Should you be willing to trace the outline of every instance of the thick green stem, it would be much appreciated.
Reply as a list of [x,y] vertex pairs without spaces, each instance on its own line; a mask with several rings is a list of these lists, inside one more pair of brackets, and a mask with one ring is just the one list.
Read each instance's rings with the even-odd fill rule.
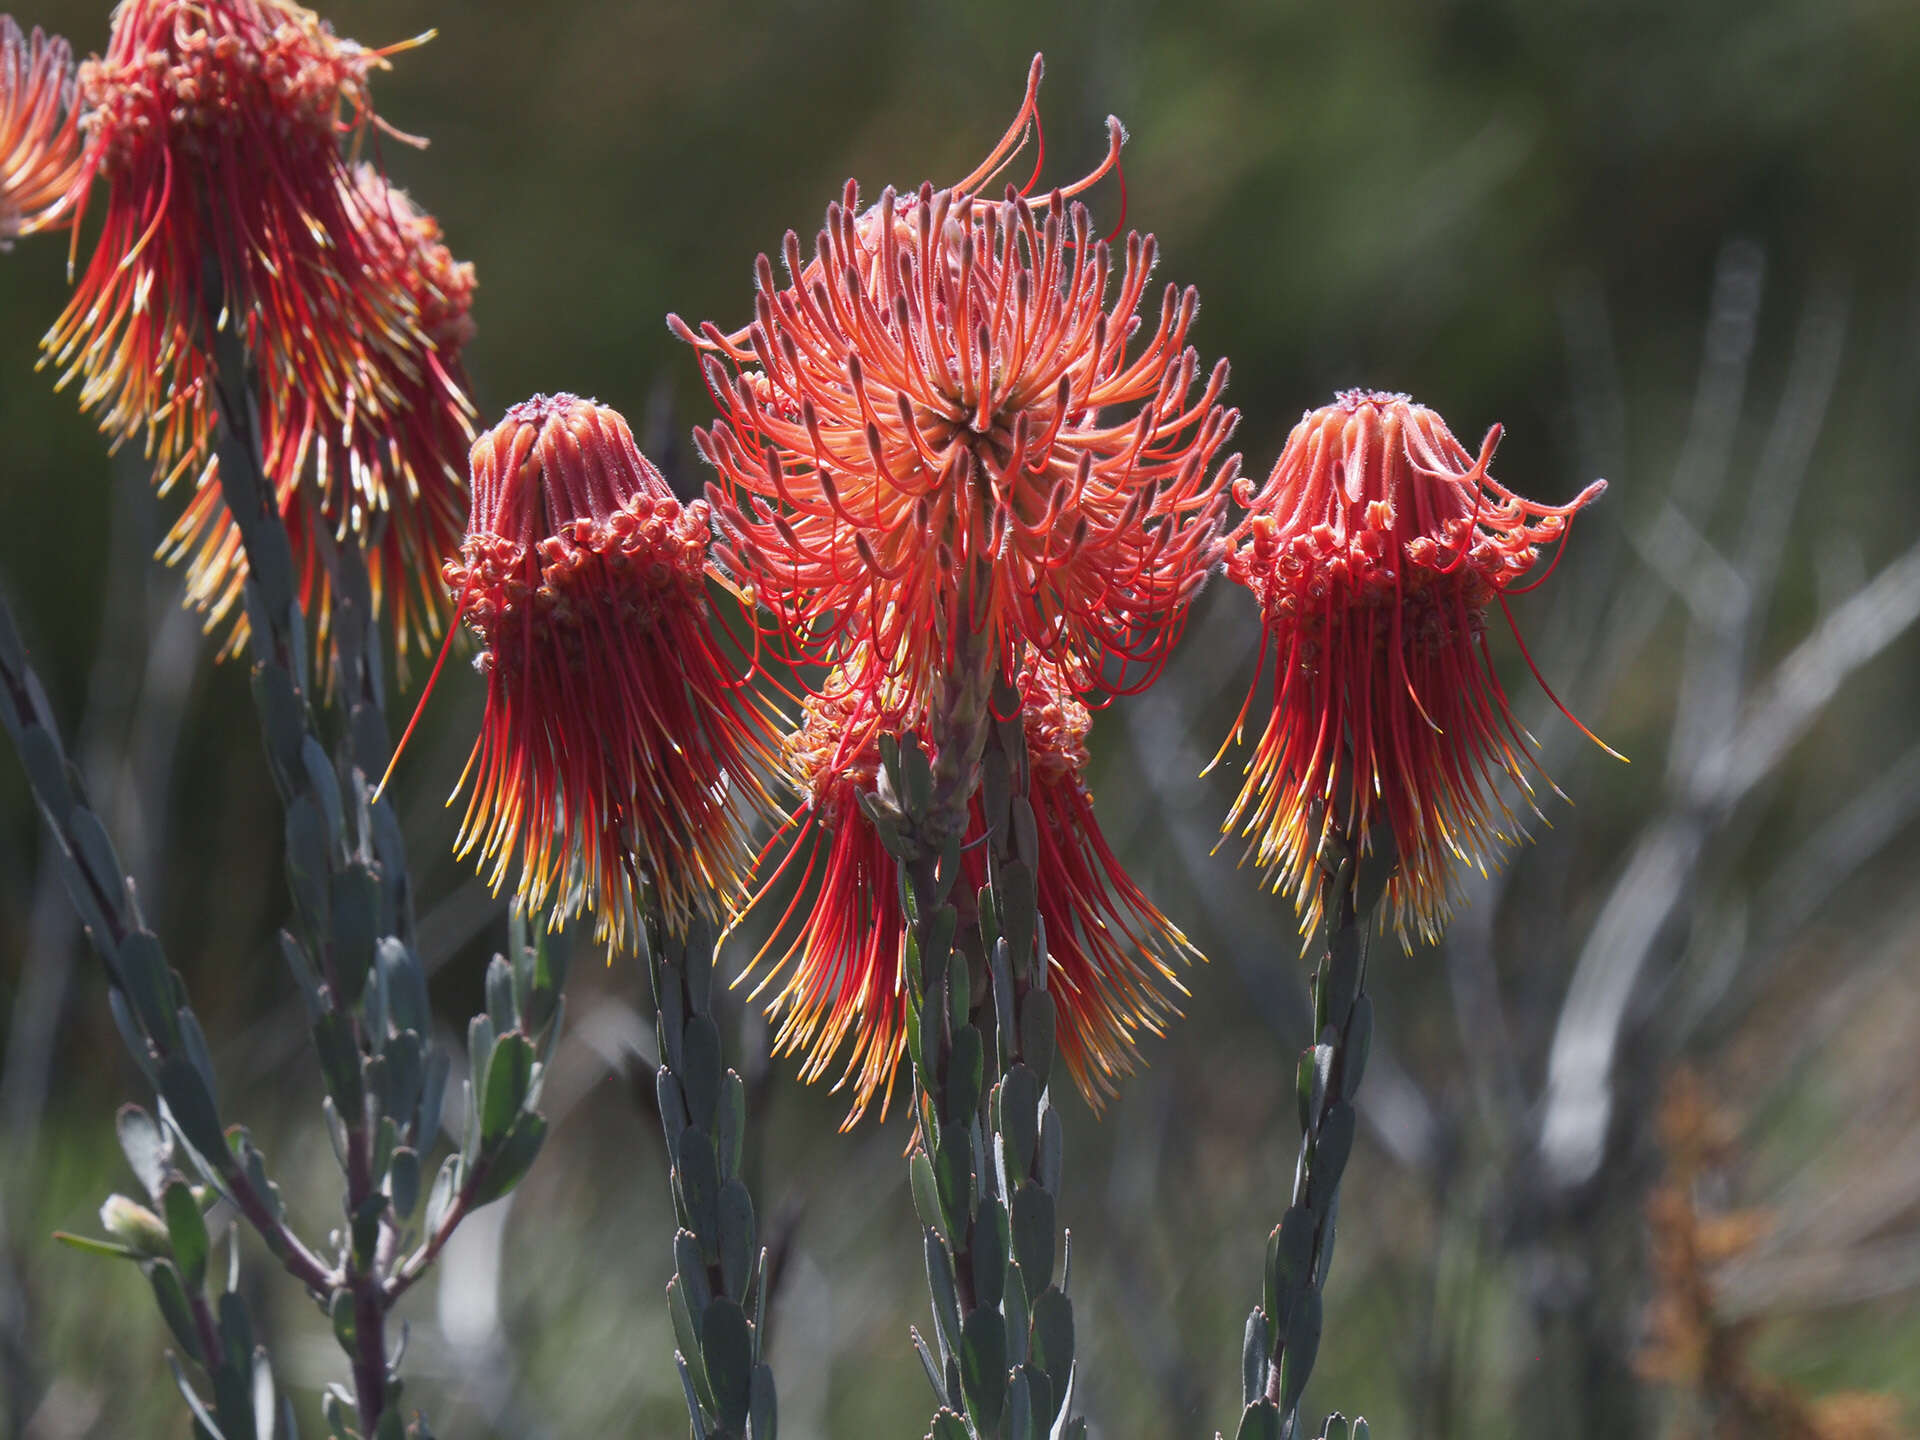
[[696,920],[690,934],[675,934],[649,888],[642,901],[647,963],[656,1000],[659,1061],[655,1091],[670,1164],[670,1182],[679,1227],[672,1247],[676,1271],[666,1290],[693,1435],[718,1440],[774,1440],[777,1422],[775,1383],[764,1354],[765,1314],[771,1280],[768,1249],[760,1243],[755,1208],[743,1174],[747,1088],[738,1072],[725,1066],[713,1002],[715,977],[713,937],[705,920]]
[[1296,1094],[1302,1133],[1291,1203],[1268,1240],[1262,1302],[1249,1317],[1243,1361],[1244,1410],[1238,1434],[1244,1440],[1295,1440],[1300,1435],[1299,1406],[1319,1348],[1322,1326],[1322,1292],[1334,1249],[1342,1179],[1357,1129],[1354,1099],[1366,1065],[1372,1034],[1372,1002],[1364,990],[1369,909],[1361,900],[1361,858],[1352,839],[1331,826],[1321,856],[1321,940],[1311,988],[1316,1042],[1302,1054],[1296,1074]]
[[[941,1407],[931,1426],[935,1440],[1045,1434],[1068,1408],[1074,1332],[1055,1220],[1061,1153],[1059,1117],[1048,1104],[1046,1086],[1055,1047],[1053,1001],[1046,991],[1046,957],[1036,905],[1034,816],[1027,799],[1028,767],[1018,693],[997,670],[997,655],[971,632],[956,646],[956,663],[928,717],[931,765],[912,736],[888,760],[889,777],[905,808],[901,830],[915,841],[901,864],[909,905],[909,1031],[918,1143],[910,1164],[933,1305],[935,1345],[914,1336]],[[977,793],[988,882],[975,894],[962,884],[961,839]]]

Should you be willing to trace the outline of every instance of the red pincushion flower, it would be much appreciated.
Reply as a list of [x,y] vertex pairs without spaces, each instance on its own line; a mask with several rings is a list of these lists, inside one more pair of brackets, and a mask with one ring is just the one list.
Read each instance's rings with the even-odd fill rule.
[[1257,492],[1244,480],[1236,497],[1250,512],[1233,534],[1227,574],[1259,599],[1274,663],[1272,708],[1226,827],[1251,837],[1248,855],[1293,897],[1308,931],[1318,920],[1317,858],[1322,840],[1338,827],[1365,843],[1377,820],[1390,824],[1399,859],[1386,898],[1398,930],[1436,939],[1450,913],[1450,869],[1455,858],[1485,868],[1520,830],[1500,787],[1505,779],[1533,805],[1531,741],[1513,717],[1486,644],[1485,616],[1534,566],[1540,546],[1563,537],[1570,517],[1605,489],[1598,481],[1564,507],[1520,499],[1487,474],[1501,429],[1490,430],[1476,458],[1461,446],[1439,415],[1403,396],[1350,390],[1297,424],[1267,482]]
[[596,937],[625,947],[637,922],[638,886],[649,883],[669,926],[684,928],[695,909],[730,904],[748,867],[747,820],[740,807],[777,813],[760,777],[773,764],[775,742],[760,704],[714,643],[705,588],[710,513],[703,501],[682,505],[638,449],[623,418],[594,402],[557,394],[517,405],[472,448],[472,516],[459,557],[444,569],[462,615],[485,647],[477,663],[487,678],[486,716],[465,773],[475,784],[457,846],[463,856],[478,848],[497,888],[517,854],[521,859],[520,895],[536,910],[557,899],[556,925],[582,903],[596,909]]
[[79,172],[81,150],[74,91],[74,71],[70,48],[64,39],[46,36],[38,27],[25,37],[10,16],[0,16],[0,252],[8,249],[15,238],[54,226],[67,215],[71,191]]
[[991,634],[1003,669],[1014,674],[1028,649],[1058,665],[1073,691],[1143,688],[1159,670],[1214,557],[1234,458],[1213,468],[1238,415],[1218,402],[1228,371],[1222,360],[1205,380],[1187,335],[1198,305],[1194,289],[1165,288],[1158,321],[1138,345],[1139,308],[1157,252],[1152,236],[1129,235],[1118,292],[1109,300],[1114,260],[1081,206],[1066,203],[1116,166],[1123,132],[1112,120],[1107,159],[1087,178],[1037,201],[1011,189],[996,203],[978,193],[1012,158],[1037,115],[1038,58],[1023,106],[999,146],[959,184],[901,199],[890,186],[871,209],[856,215],[854,183],[830,207],[810,261],[790,231],[784,245],[785,283],[761,255],[753,324],[732,335],[670,319],[677,333],[707,350],[706,381],[723,418],[695,440],[721,477],[713,499],[728,539],[720,558],[769,610],[800,657],[827,663],[862,644],[896,677],[912,703],[924,699],[963,623]]
[[[471,402],[460,353],[472,337],[473,266],[453,259],[438,223],[371,166],[362,163],[351,175],[356,197],[350,211],[370,260],[360,283],[385,293],[415,318],[412,329],[365,353],[344,423],[330,413],[321,395],[298,386],[265,395],[263,455],[267,472],[276,479],[282,516],[302,566],[301,602],[318,613],[323,634],[330,600],[316,524],[335,539],[358,531],[366,544],[375,604],[392,626],[400,659],[441,634],[448,599],[436,581],[439,559],[457,548],[465,522],[465,477],[457,467],[474,439]],[[234,616],[226,653],[236,652],[246,640],[247,618],[237,607],[247,569],[237,533],[216,485],[202,485],[170,536],[164,553],[188,563],[188,598],[208,612],[210,626]]]
[[358,281],[373,259],[368,227],[337,140],[372,121],[366,79],[386,55],[337,38],[313,13],[287,0],[126,0],[115,10],[107,54],[81,65],[78,83],[86,148],[73,199],[79,215],[97,181],[108,184],[105,226],[71,302],[43,344],[65,383],[81,376],[80,402],[118,442],[143,432],[163,491],[186,474],[199,486],[211,461],[213,327],[237,324],[269,391],[304,389],[344,418],[363,352],[408,329],[413,318],[387,293]]
[[[776,1053],[803,1053],[802,1078],[817,1081],[847,1055],[834,1090],[851,1084],[854,1098],[844,1126],[853,1126],[878,1097],[884,1117],[899,1063],[906,1054],[905,923],[894,860],[859,802],[878,782],[881,736],[915,730],[899,684],[876,686],[870,657],[857,654],[805,703],[804,721],[788,748],[807,798],[784,859],[756,889],[757,904],[796,860],[804,861],[795,894],[760,957],[784,945],[755,994],[779,981],[767,1007],[777,1020]],[[1172,964],[1200,957],[1125,874],[1102,836],[1082,779],[1091,716],[1050,662],[1031,661],[1020,683],[1039,849],[1035,895],[1048,940],[1050,988],[1057,1001],[1057,1047],[1081,1092],[1096,1109],[1134,1067],[1141,1031],[1159,1034],[1178,1011],[1168,991],[1181,989]],[[983,815],[975,795],[963,842],[966,893],[987,881]]]

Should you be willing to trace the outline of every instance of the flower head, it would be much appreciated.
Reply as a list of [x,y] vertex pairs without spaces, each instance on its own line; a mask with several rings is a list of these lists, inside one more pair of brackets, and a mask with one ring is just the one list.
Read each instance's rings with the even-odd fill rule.
[[1198,293],[1169,285],[1146,338],[1139,310],[1158,249],[1152,236],[1128,235],[1116,293],[1114,256],[1074,197],[1117,166],[1123,134],[1112,120],[1107,159],[1084,179],[1036,200],[1008,185],[998,201],[983,192],[1037,124],[1038,58],[1023,106],[998,147],[959,184],[900,197],[890,186],[862,213],[852,181],[828,211],[809,260],[790,231],[784,245],[785,280],[760,256],[753,323],[732,335],[671,320],[678,334],[706,349],[705,378],[722,418],[695,441],[721,477],[713,498],[728,539],[721,559],[767,608],[800,657],[826,662],[861,644],[919,701],[963,627],[991,634],[1003,669],[1014,674],[1028,650],[1056,664],[1073,691],[1141,687],[1157,673],[1212,562],[1234,461],[1214,467],[1238,414],[1220,404],[1227,363],[1205,372],[1187,341]]
[[286,0],[124,0],[115,10],[107,54],[82,64],[78,82],[85,151],[73,201],[80,214],[97,182],[110,192],[103,231],[68,308],[44,342],[65,383],[80,376],[82,408],[100,411],[102,428],[119,440],[144,432],[163,488],[209,464],[213,426],[213,329],[238,324],[267,386],[306,388],[342,417],[364,347],[411,322],[385,292],[356,283],[372,256],[338,137],[372,119],[366,79],[385,55],[339,39],[311,12]]
[[[330,414],[322,395],[295,385],[265,395],[263,452],[267,473],[276,478],[281,512],[302,567],[302,603],[318,611],[323,631],[330,601],[321,544],[357,533],[367,550],[375,608],[387,614],[401,659],[442,631],[448,600],[436,579],[439,559],[457,549],[465,520],[465,478],[458,467],[473,439],[473,409],[460,354],[472,337],[473,266],[453,259],[437,221],[368,164],[351,172],[356,198],[349,211],[370,261],[360,283],[383,292],[414,318],[412,327],[366,353],[344,421]],[[248,620],[238,605],[246,572],[245,558],[216,484],[198,490],[168,539],[165,554],[188,565],[188,599],[208,612],[210,627],[233,615],[228,653],[245,643]]]
[[1598,481],[1567,506],[1545,506],[1517,497],[1487,473],[1501,431],[1491,430],[1476,458],[1461,446],[1439,415],[1404,396],[1351,390],[1301,419],[1264,487],[1242,482],[1236,499],[1250,511],[1233,535],[1227,574],[1259,599],[1274,667],[1271,711],[1226,827],[1250,836],[1249,856],[1293,896],[1308,930],[1318,919],[1317,863],[1322,840],[1340,829],[1366,843],[1376,821],[1389,824],[1399,859],[1386,896],[1398,930],[1436,938],[1450,913],[1450,867],[1455,858],[1485,868],[1520,831],[1501,789],[1504,778],[1531,807],[1537,766],[1493,666],[1485,635],[1487,611],[1533,569],[1539,547],[1563,537],[1571,516],[1605,489]]
[[532,909],[559,900],[556,922],[584,902],[597,910],[596,936],[625,946],[637,921],[638,886],[650,884],[669,925],[683,929],[695,908],[731,901],[748,866],[747,821],[739,806],[775,812],[761,777],[774,758],[766,715],[712,638],[705,586],[710,514],[702,501],[683,505],[638,449],[621,415],[592,401],[556,394],[518,404],[472,447],[472,517],[459,556],[444,569],[461,614],[484,646],[477,665],[488,680],[482,729],[462,780],[475,782],[457,847],[462,856],[478,848],[497,888],[517,854],[521,862],[520,892]]
[[[803,1054],[801,1075],[810,1082],[839,1067],[835,1088],[852,1086],[851,1127],[878,1099],[884,1116],[906,1047],[905,920],[894,860],[862,802],[880,783],[882,737],[922,729],[925,714],[908,709],[903,684],[874,683],[880,670],[857,653],[805,702],[803,723],[789,741],[790,760],[806,798],[784,857],[756,888],[756,903],[767,896],[786,870],[801,865],[794,895],[756,964],[781,949],[755,994],[778,983],[767,1005],[776,1022],[775,1052]],[[1021,678],[1022,718],[1029,750],[1029,799],[1037,821],[1036,900],[1048,942],[1050,988],[1057,1002],[1057,1046],[1082,1094],[1097,1108],[1134,1065],[1141,1032],[1159,1033],[1177,1012],[1169,991],[1180,989],[1172,964],[1199,957],[1124,874],[1099,829],[1082,776],[1091,717],[1052,663],[1033,658]],[[987,881],[984,817],[976,795],[963,839],[964,894]]]
[[15,238],[58,224],[68,212],[70,197],[80,166],[80,143],[71,52],[65,39],[49,37],[37,28],[25,36],[10,16],[0,15],[0,251],[7,250]]

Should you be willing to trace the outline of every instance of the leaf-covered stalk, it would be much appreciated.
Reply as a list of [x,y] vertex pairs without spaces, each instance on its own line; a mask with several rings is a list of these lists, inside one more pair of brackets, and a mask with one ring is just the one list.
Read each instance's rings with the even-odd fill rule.
[[[1046,1437],[1068,1409],[1073,1365],[1073,1325],[1061,1258],[1061,1284],[1054,1284],[1061,1131],[1045,1092],[1054,1052],[1054,1006],[1046,991],[1045,940],[1036,910],[1034,816],[1026,799],[1027,755],[1018,697],[977,635],[964,635],[929,719],[932,762],[913,736],[883,750],[891,803],[899,807],[902,882],[909,916],[907,1036],[913,1071],[917,1142],[910,1164],[932,1300],[934,1343],[913,1335],[940,1404],[930,1429],[935,1440]],[[962,828],[976,788],[987,827],[988,883],[973,895],[960,886]]]
[[204,1399],[175,1364],[180,1388],[202,1429],[225,1440],[294,1434],[291,1401],[276,1388],[267,1352],[255,1344],[246,1307],[238,1292],[237,1250],[230,1256],[225,1285],[214,1300],[208,1294],[211,1240],[203,1211],[212,1200],[224,1197],[247,1220],[286,1269],[317,1297],[326,1294],[333,1280],[329,1267],[289,1228],[264,1161],[243,1127],[222,1130],[210,1052],[183,985],[145,921],[110,839],[62,745],[42,686],[29,665],[10,611],[0,600],[0,712],[55,843],[61,874],[110,982],[110,1006],[126,1047],[160,1098],[159,1119],[137,1106],[125,1106],[116,1122],[122,1147],[153,1208],[116,1194],[101,1208],[108,1241],[62,1236],[77,1249],[135,1261],[146,1275],[163,1318],[183,1353],[209,1381],[213,1398]]
[[333,1434],[385,1440],[428,1435],[424,1420],[403,1421],[386,1317],[468,1212],[507,1193],[528,1170],[547,1128],[533,1107],[560,1023],[564,954],[514,916],[513,958],[496,957],[487,977],[488,1010],[470,1026],[470,1101],[463,1143],[440,1170],[417,1243],[410,1224],[422,1197],[422,1164],[439,1134],[450,1061],[432,1046],[426,974],[417,954],[404,848],[393,810],[370,793],[388,752],[370,582],[358,540],[322,547],[331,578],[334,691],[346,725],[335,754],[321,740],[309,700],[305,621],[296,592],[293,550],[262,466],[247,355],[232,327],[217,328],[220,480],[247,558],[253,687],[270,773],[286,808],[285,841],[294,916],[279,945],[301,992],[324,1082],[326,1123],[345,1181],[343,1239],[330,1261],[292,1232],[261,1154],[240,1126],[223,1131],[211,1056],[182,984],[141,915],[108,837],[59,743],[45,696],[4,607],[0,605],[0,707],[58,847],[68,888],[109,974],[111,1003],[124,1040],[161,1100],[158,1120],[131,1106],[121,1113],[120,1139],[155,1208],[115,1195],[101,1211],[110,1241],[69,1240],[79,1247],[139,1262],[179,1348],[208,1378],[208,1400],[175,1368],[199,1428],[220,1440],[291,1436],[293,1422],[237,1295],[237,1256],[223,1294],[209,1300],[205,1208],[225,1198],[327,1312],[352,1369],[351,1391],[330,1387],[322,1407]]
[[672,933],[650,889],[643,904],[646,959],[656,1001],[658,1054],[656,1094],[670,1166],[670,1183],[678,1226],[673,1249],[676,1272],[666,1291],[677,1343],[677,1360],[694,1440],[776,1440],[777,1408],[773,1373],[764,1356],[765,1313],[771,1279],[768,1249],[759,1242],[755,1208],[743,1174],[747,1087],[738,1072],[726,1066],[713,1006],[714,941],[705,919],[696,920],[685,937]]
[[[1365,1070],[1372,1034],[1372,1002],[1365,989],[1369,919],[1393,860],[1390,854],[1360,855],[1338,826],[1331,826],[1320,856],[1321,941],[1312,986],[1315,1043],[1301,1055],[1295,1079],[1302,1134],[1291,1203],[1267,1241],[1262,1301],[1248,1316],[1243,1353],[1243,1413],[1237,1433],[1239,1440],[1298,1440],[1300,1403],[1318,1351],[1322,1330],[1322,1292],[1333,1253],[1342,1178],[1357,1130],[1354,1099]],[[1349,1433],[1344,1417],[1329,1415],[1323,1434]],[[1363,1438],[1367,1427],[1362,1419],[1350,1433]]]

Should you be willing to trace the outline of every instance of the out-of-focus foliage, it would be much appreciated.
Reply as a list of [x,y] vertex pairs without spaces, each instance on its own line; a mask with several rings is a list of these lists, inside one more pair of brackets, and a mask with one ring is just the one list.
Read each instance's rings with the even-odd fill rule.
[[[952,180],[1000,133],[1035,49],[1046,51],[1049,171],[1080,174],[1099,153],[1109,110],[1128,123],[1129,220],[1160,235],[1164,278],[1201,287],[1196,345],[1232,357],[1247,469],[1262,475],[1298,414],[1350,384],[1409,390],[1470,439],[1504,421],[1497,473],[1526,494],[1562,501],[1599,473],[1613,488],[1580,522],[1556,586],[1516,608],[1547,678],[1632,767],[1592,751],[1543,703],[1524,709],[1573,805],[1465,909],[1441,951],[1376,950],[1377,1032],[1308,1412],[1364,1411],[1381,1437],[1658,1434],[1674,1402],[1634,1372],[1652,1293],[1643,1202],[1660,1169],[1651,1116],[1665,1060],[1682,1050],[1744,1116],[1745,1174],[1724,1208],[1763,1206],[1781,1221],[1724,1281],[1729,1300],[1764,1318],[1756,1363],[1800,1392],[1891,1391],[1920,1423],[1918,1076],[1917,640],[1906,632],[1839,673],[1800,735],[1732,796],[1699,762],[1769,703],[1774,666],[1842,605],[1912,545],[1920,366],[1920,12],[1887,3],[1307,3],[663,4],[340,0],[329,17],[368,44],[441,28],[378,82],[382,114],[435,143],[379,155],[479,269],[471,368],[484,420],[535,390],[576,389],[651,421],[638,438],[683,490],[703,480],[683,435],[707,414],[692,353],[667,335],[664,313],[746,317],[754,253],[813,230],[840,184]],[[1104,825],[1133,874],[1206,953],[1188,1015],[1101,1121],[1064,1096],[1081,1399],[1103,1437],[1212,1433],[1236,1413],[1240,1332],[1295,1156],[1291,1077],[1305,1033],[1304,973],[1289,911],[1208,849],[1234,777],[1196,780],[1250,681],[1256,628],[1245,598],[1215,588],[1161,687],[1098,718],[1093,779]],[[61,243],[40,236],[0,262],[0,572],[75,754],[213,1040],[224,1088],[297,1194],[328,1191],[298,1008],[269,945],[283,914],[277,810],[240,668],[218,668],[147,556],[174,514],[33,371],[34,342],[64,302]],[[642,976],[581,964],[546,1103],[554,1136],[525,1186],[464,1229],[439,1281],[410,1297],[410,1371],[447,1435],[673,1434],[685,1419],[664,1305],[666,1209]],[[0,764],[0,1430],[49,1437],[179,1432],[142,1282],[52,1246],[51,1229],[89,1229],[98,1194],[125,1186],[110,1115],[133,1085],[16,767]],[[929,1399],[906,1329],[926,1316],[901,1119],[836,1136],[844,1101],[752,1069],[752,1184],[784,1259],[768,1325],[787,1435],[919,1434]],[[449,791],[479,717],[480,687],[464,672],[442,688],[397,784],[442,1018],[473,1011],[503,915],[447,856]],[[292,1383],[315,1383],[335,1359],[322,1318],[285,1297],[250,1296]],[[1786,497],[1776,564],[1763,555],[1730,681],[1721,608],[1754,555],[1759,500]],[[105,3],[15,0],[18,18],[99,48]],[[1567,1097],[1602,1102],[1597,1168],[1537,1143],[1545,1122],[1592,1128]],[[1576,1039],[1618,1040],[1591,1094]],[[1861,625],[1833,624],[1809,659],[1843,660]]]

